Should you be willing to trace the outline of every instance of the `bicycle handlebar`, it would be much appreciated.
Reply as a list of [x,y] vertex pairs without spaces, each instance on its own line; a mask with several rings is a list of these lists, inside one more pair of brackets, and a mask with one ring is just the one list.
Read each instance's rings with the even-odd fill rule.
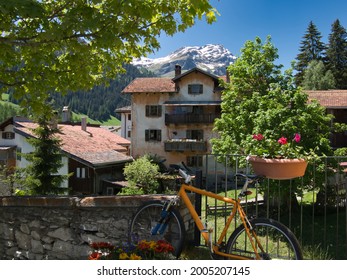
[[180,169],[179,170],[178,169],[179,173],[184,180],[186,184],[189,184],[190,183],[192,178],[191,177],[191,176],[187,174],[184,170]]

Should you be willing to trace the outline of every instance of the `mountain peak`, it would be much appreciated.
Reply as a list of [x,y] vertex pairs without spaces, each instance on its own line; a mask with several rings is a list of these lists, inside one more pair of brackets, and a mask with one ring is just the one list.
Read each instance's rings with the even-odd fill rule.
[[219,76],[224,75],[227,66],[234,62],[236,58],[230,51],[219,44],[207,44],[203,46],[188,46],[182,47],[164,57],[152,59],[148,58],[135,59],[132,64],[138,67],[143,67],[153,72],[159,76],[173,76],[174,67],[177,64],[181,65],[183,71],[189,70],[195,67],[197,67],[203,70]]

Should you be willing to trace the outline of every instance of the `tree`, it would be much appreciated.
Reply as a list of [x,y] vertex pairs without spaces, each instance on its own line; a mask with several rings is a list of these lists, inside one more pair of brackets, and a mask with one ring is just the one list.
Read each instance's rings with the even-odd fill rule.
[[[260,133],[267,138],[278,139],[283,135],[293,135],[297,133],[301,133],[301,144],[306,151],[314,151],[316,155],[332,154],[329,138],[331,128],[330,124],[332,116],[325,113],[325,109],[316,102],[308,102],[308,96],[295,86],[294,78],[290,69],[282,74],[279,66],[273,62],[278,58],[277,50],[272,44],[269,36],[264,45],[259,37],[252,41],[247,41],[241,50],[241,54],[234,64],[230,65],[227,70],[230,76],[230,83],[225,84],[225,89],[222,94],[222,111],[221,118],[216,120],[214,129],[219,133],[219,138],[212,140],[213,152],[220,155],[249,155],[253,135]],[[282,189],[282,203],[288,202],[289,195]]]
[[313,60],[322,60],[324,56],[324,52],[326,48],[324,43],[320,42],[322,37],[315,24],[310,20],[306,33],[303,38],[301,42],[300,51],[296,58],[297,62],[295,66],[295,70],[297,70],[296,79],[297,86],[302,84],[304,72],[308,66],[309,62]]
[[341,89],[347,89],[347,34],[346,30],[340,23],[338,19],[332,24],[331,32],[329,36],[329,41],[326,53],[326,60],[327,66],[332,72],[336,81],[336,88]]
[[164,33],[171,36],[178,32],[182,32],[194,25],[196,18],[201,19],[205,16],[206,22],[211,23],[216,20],[216,13],[210,4],[208,0],[195,1],[187,0],[174,1],[132,0],[123,1],[117,0],[71,0],[51,1],[29,0],[0,1],[0,25],[1,29],[0,44],[0,85],[5,89],[14,89],[16,99],[21,99],[23,108],[29,108],[34,112],[40,112],[41,106],[49,92],[58,92],[62,94],[71,91],[86,89],[115,77],[119,73],[123,71],[122,64],[131,62],[133,58],[137,58],[148,54],[159,48],[158,36]]
[[[124,174],[129,183],[129,187],[128,190],[125,190],[125,193],[141,193],[146,194],[155,193],[159,186],[158,178],[159,176],[159,166],[150,159],[150,156],[145,155],[126,165],[124,169]],[[140,189],[140,191],[135,191],[136,189]]]
[[29,194],[39,195],[58,194],[68,191],[60,186],[64,180],[68,179],[68,175],[59,175],[59,169],[63,166],[62,159],[62,154],[60,148],[60,140],[54,135],[59,132],[59,131],[52,118],[50,113],[51,109],[49,105],[45,105],[42,109],[44,113],[39,117],[37,119],[38,126],[32,130],[35,135],[35,137],[26,140],[33,146],[34,150],[32,153],[27,154],[23,154],[23,157],[31,163],[28,166],[22,170],[21,170],[23,178],[21,184],[27,192]]
[[307,90],[326,90],[335,88],[335,81],[334,76],[331,70],[327,70],[322,61],[312,60],[309,64],[306,70],[305,69],[302,85],[302,87]]

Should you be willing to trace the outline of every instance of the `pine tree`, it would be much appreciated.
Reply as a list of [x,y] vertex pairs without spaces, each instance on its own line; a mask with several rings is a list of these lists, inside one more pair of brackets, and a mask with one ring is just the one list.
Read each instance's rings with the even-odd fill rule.
[[340,23],[338,19],[332,24],[331,32],[329,36],[329,41],[326,53],[327,62],[327,66],[332,72],[336,81],[336,88],[343,89],[347,89],[347,34],[346,30]]
[[58,175],[59,169],[63,166],[62,161],[62,156],[60,148],[60,140],[53,135],[59,131],[52,121],[51,114],[50,115],[51,109],[49,106],[44,106],[47,108],[46,113],[36,118],[38,125],[38,127],[32,130],[36,137],[30,138],[27,141],[33,146],[34,150],[32,153],[24,154],[23,157],[31,163],[24,169],[24,188],[29,190],[29,194],[37,194],[41,195],[56,194],[62,193],[67,190],[61,187],[61,185],[68,177],[67,175]]
[[303,38],[301,42],[300,51],[296,58],[297,62],[295,66],[295,70],[297,70],[297,75],[296,73],[295,80],[297,85],[302,85],[304,72],[308,66],[309,63],[313,60],[318,60],[316,61],[322,60],[324,56],[324,52],[326,48],[324,43],[320,42],[322,37],[315,24],[310,20],[306,33]]

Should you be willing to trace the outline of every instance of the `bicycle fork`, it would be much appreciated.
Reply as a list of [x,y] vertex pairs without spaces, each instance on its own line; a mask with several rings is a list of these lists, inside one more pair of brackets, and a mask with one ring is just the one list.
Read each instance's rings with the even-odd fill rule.
[[161,213],[160,218],[156,225],[151,229],[151,235],[162,235],[165,231],[168,225],[170,219],[171,213],[170,208],[175,204],[175,200],[174,199],[164,203]]

